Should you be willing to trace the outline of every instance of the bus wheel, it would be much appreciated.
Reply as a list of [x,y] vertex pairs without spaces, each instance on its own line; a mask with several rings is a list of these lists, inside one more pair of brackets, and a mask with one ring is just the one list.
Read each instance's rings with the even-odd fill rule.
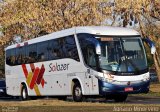
[[81,102],[83,99],[82,91],[81,87],[79,83],[75,83],[73,87],[73,94],[72,92],[73,96],[73,100],[76,102]]
[[128,96],[128,94],[122,94],[124,95],[121,94],[119,95],[115,95],[114,98],[115,102],[122,102],[126,101],[126,100]]
[[29,99],[28,92],[27,91],[27,87],[24,85],[22,85],[21,94],[21,100],[23,100],[24,101]]

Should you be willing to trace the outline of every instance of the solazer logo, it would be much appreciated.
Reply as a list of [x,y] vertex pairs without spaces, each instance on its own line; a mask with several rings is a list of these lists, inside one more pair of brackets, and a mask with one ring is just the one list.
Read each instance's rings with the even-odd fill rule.
[[28,71],[26,65],[24,64],[22,64],[22,68],[25,76],[26,78],[26,82],[28,86],[30,89],[34,89],[37,96],[40,96],[41,95],[39,90],[38,85],[42,84],[41,85],[43,89],[44,87],[45,81],[43,77],[45,70],[45,68],[43,64],[42,63],[41,68],[37,67],[34,66],[34,64],[30,64],[30,67],[32,71]]
[[49,65],[50,69],[49,72],[62,71],[68,70],[69,64],[59,64],[55,63],[54,65],[54,63],[50,63]]

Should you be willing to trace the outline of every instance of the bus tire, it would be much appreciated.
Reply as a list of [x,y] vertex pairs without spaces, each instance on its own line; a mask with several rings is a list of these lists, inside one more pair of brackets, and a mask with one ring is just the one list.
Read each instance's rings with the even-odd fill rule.
[[21,94],[21,100],[24,101],[28,100],[29,98],[27,88],[25,85],[22,85]]
[[73,91],[72,96],[73,94],[73,99],[75,102],[79,102],[83,101],[83,96],[81,87],[79,83],[77,82],[76,82],[73,87]]
[[115,102],[122,102],[126,101],[126,100],[128,96],[128,94],[121,94],[119,95],[115,95],[114,98]]

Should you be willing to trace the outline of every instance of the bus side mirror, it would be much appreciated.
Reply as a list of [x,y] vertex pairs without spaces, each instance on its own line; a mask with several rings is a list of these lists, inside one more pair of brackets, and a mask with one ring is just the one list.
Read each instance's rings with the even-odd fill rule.
[[151,54],[155,54],[156,50],[155,46],[151,47]]
[[95,40],[95,44],[96,52],[97,55],[101,55],[101,46],[98,40]]
[[143,38],[142,40],[150,46],[151,50],[151,54],[155,54],[156,50],[156,48],[153,41],[152,41],[148,38]]
[[96,54],[99,55],[101,54],[101,47],[99,43],[96,43]]
[[92,45],[93,43],[96,51],[96,54],[99,55],[101,54],[101,48],[100,44],[98,40],[94,38],[90,38],[92,39],[85,39],[88,41],[92,43]]

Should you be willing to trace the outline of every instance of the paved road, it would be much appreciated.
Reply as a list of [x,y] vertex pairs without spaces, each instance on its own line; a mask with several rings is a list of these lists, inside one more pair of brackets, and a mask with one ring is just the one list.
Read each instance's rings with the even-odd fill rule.
[[[160,104],[160,97],[150,96],[152,97],[148,96],[141,96],[135,95],[137,96],[128,96],[127,100],[123,103],[130,104]],[[98,102],[102,103],[100,102],[105,103],[115,103],[115,101],[113,100],[97,99],[88,99],[89,102]]]
[[[143,96],[135,95],[137,96],[133,95],[135,96],[128,96],[127,100],[123,103],[130,104],[160,104],[160,97],[150,96]],[[106,100],[102,98],[92,99],[94,98],[88,98],[90,99],[86,99],[85,102],[92,102],[107,103],[112,103],[110,104],[115,103],[114,100]],[[0,102],[6,101],[10,102],[11,101],[18,101],[16,102],[20,101],[20,100],[16,98],[6,97],[0,97]],[[66,99],[68,100],[66,101],[73,102],[72,98],[70,97]],[[51,99],[55,100],[53,98],[49,98],[47,99]]]
[[140,96],[136,95],[138,96],[129,96],[126,102],[126,103],[133,104],[160,104],[160,97],[153,97],[155,96],[149,97],[148,96],[146,97]]

